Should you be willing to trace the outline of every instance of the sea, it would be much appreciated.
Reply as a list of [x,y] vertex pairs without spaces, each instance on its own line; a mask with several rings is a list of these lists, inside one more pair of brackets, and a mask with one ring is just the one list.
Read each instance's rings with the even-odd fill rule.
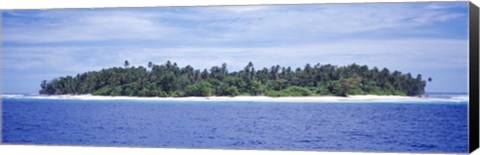
[[464,94],[431,94],[426,97],[438,99],[426,102],[405,101],[387,102],[327,102],[317,103],[253,101],[179,101],[131,100],[93,100],[37,98],[29,95],[4,95],[2,97],[2,143],[9,144],[99,146],[184,148],[279,150],[387,152],[456,153],[468,153],[468,96]]

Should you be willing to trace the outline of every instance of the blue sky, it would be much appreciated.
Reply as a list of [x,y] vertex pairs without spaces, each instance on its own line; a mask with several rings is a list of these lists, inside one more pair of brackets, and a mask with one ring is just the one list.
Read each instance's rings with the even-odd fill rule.
[[403,73],[422,74],[424,78],[432,77],[434,81],[427,84],[426,92],[467,92],[468,32],[468,2],[431,2],[429,3],[380,3],[346,4],[290,5],[192,7],[82,9],[34,10],[2,11],[2,42],[3,46],[2,67],[3,93],[37,93],[41,81],[45,79],[50,80],[56,77],[69,75],[116,66],[121,66],[124,60],[129,60],[132,65],[146,66],[147,62],[163,63],[169,60],[176,62],[181,66],[191,65],[199,70],[226,62],[231,72],[241,69],[251,60],[256,68],[267,67],[278,64],[283,66],[302,67],[307,63],[333,64],[340,66],[354,63],[399,71]]

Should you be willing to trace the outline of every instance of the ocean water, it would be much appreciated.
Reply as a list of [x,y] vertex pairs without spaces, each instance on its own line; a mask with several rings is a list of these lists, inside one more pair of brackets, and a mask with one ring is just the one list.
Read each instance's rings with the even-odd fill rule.
[[87,146],[124,146],[147,147],[182,148],[250,149],[329,151],[415,152],[467,153],[468,149],[467,101],[458,102],[404,103],[400,102],[350,103],[279,103],[259,102],[157,101],[119,100],[79,100],[59,99],[3,98],[2,112],[3,120],[2,137],[3,143],[14,144],[82,145]]

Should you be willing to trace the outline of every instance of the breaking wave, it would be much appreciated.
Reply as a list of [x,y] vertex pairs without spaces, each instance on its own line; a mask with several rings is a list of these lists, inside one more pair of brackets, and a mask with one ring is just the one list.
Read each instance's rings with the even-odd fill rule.
[[427,95],[424,97],[391,96],[362,95],[345,97],[325,96],[297,97],[277,97],[255,96],[220,97],[212,96],[214,97],[165,97],[138,97],[118,96],[114,97],[110,96],[75,95],[38,95],[16,94],[2,94],[0,98],[11,99],[57,99],[80,100],[133,100],[156,101],[222,101],[226,102],[230,101],[271,102],[341,102],[359,102],[366,103],[373,102],[371,103],[384,102],[394,102],[403,103],[418,102],[422,103],[451,102],[469,102],[469,95],[443,95],[441,96]]

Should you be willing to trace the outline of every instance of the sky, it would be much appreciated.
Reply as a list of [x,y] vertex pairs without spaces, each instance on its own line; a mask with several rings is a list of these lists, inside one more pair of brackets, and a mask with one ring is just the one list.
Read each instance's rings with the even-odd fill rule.
[[2,74],[2,93],[39,93],[41,80],[51,80],[57,77],[121,66],[126,59],[134,66],[146,66],[149,61],[158,64],[162,64],[169,60],[181,66],[191,65],[196,69],[204,69],[227,62],[229,71],[241,70],[251,60],[257,69],[274,65],[302,67],[307,63],[314,64],[330,64],[342,66],[354,63],[371,67],[386,68],[392,71],[396,70],[414,75],[421,74],[425,79],[431,77],[433,81],[427,83],[426,92],[467,92],[468,82],[468,2],[424,2],[422,3],[378,3],[344,4],[288,5],[229,6],[193,7],[119,8],[34,10],[7,10],[1,12]]

